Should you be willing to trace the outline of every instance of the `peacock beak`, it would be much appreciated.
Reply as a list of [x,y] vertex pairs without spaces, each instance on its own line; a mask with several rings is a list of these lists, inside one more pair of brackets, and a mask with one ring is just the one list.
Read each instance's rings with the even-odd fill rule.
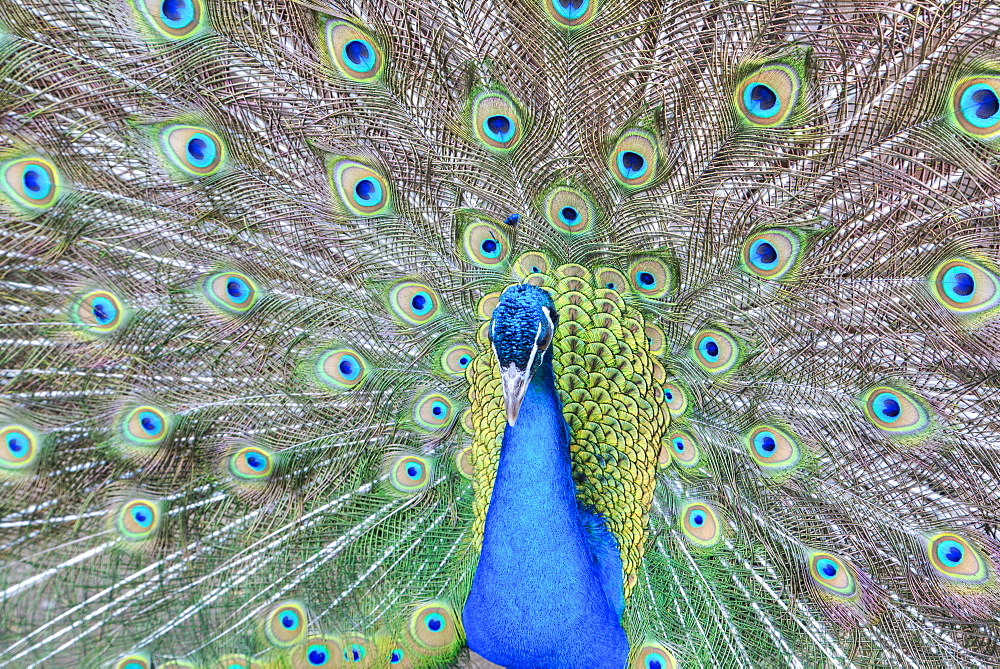
[[531,377],[529,369],[521,370],[515,364],[511,363],[507,368],[501,367],[502,390],[506,417],[508,424],[512,427],[516,422],[520,408],[527,390]]

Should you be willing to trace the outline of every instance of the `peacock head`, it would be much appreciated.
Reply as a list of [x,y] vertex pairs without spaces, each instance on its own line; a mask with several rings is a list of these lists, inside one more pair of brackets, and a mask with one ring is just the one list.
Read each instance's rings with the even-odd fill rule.
[[533,375],[542,363],[549,348],[558,322],[558,317],[553,300],[546,291],[528,283],[509,287],[503,292],[493,312],[490,330],[490,338],[500,368],[505,411],[508,424],[514,426],[520,407]]

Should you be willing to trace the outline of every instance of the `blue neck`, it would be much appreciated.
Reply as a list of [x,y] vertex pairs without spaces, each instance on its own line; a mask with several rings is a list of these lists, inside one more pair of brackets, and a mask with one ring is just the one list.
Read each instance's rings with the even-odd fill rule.
[[505,428],[498,471],[487,516],[482,551],[462,618],[471,650],[504,667],[623,667],[629,650],[619,617],[604,594],[599,568],[589,545],[577,501],[569,454],[569,434],[554,383],[550,349],[530,383],[515,425]]

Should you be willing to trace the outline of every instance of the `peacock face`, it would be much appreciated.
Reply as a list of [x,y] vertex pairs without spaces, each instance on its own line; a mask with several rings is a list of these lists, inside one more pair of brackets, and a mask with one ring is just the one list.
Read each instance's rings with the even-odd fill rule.
[[546,291],[528,283],[511,287],[504,291],[492,315],[490,337],[501,372],[502,386],[507,421],[511,425],[515,424],[521,403],[533,375],[538,368],[551,344],[558,318],[553,300]]

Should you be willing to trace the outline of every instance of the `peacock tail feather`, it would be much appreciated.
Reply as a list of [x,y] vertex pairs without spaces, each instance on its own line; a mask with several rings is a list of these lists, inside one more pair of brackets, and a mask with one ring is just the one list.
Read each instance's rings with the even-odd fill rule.
[[[477,567],[507,422],[491,327],[493,311],[511,285],[534,284],[551,295],[559,318],[550,349],[579,504],[602,519],[620,557],[628,667],[990,667],[1000,655],[1000,320],[1000,45],[1000,6],[980,0],[822,3],[677,0],[396,0],[3,0],[0,17],[0,667],[434,667],[469,663],[462,613]],[[567,647],[559,665],[579,666]]]

